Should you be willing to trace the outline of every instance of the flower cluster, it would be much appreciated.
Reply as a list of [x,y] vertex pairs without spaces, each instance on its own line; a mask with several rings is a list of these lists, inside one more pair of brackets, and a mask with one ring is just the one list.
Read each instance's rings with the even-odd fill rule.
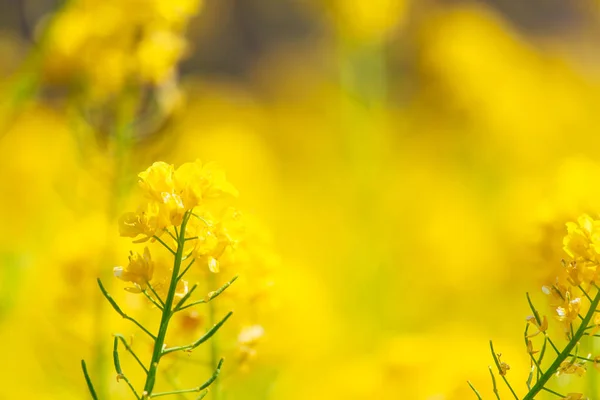
[[581,284],[593,284],[597,279],[597,267],[600,261],[600,220],[595,220],[588,215],[583,215],[578,218],[577,223],[571,222],[567,223],[567,227],[568,233],[563,242],[565,252],[573,259],[566,267],[570,284],[577,286]]
[[47,73],[51,76],[71,76],[80,82],[89,82],[90,97],[102,100],[118,92],[124,87],[133,83],[160,85],[174,78],[176,65],[185,54],[187,46],[183,34],[191,17],[196,14],[200,5],[200,0],[152,0],[148,1],[132,0],[108,0],[100,1],[76,0],[68,3],[52,20],[47,36]]
[[[600,261],[600,221],[588,215],[581,215],[576,222],[566,223],[567,234],[564,238],[563,247],[568,259],[562,261],[563,268],[559,275],[555,277],[553,284],[542,287],[543,293],[547,295],[555,319],[561,324],[567,343],[561,350],[548,335],[548,319],[537,311],[528,294],[527,298],[533,315],[527,317],[524,337],[531,364],[531,371],[527,381],[528,393],[522,398],[532,400],[542,390],[550,392],[565,400],[584,399],[583,393],[571,393],[563,395],[547,387],[553,375],[573,375],[581,377],[586,374],[589,364],[597,368],[600,356],[592,357],[592,353],[585,356],[579,354],[580,347],[584,346],[584,338],[593,339],[600,330],[600,315],[598,311],[600,303],[600,288],[597,284],[598,278],[598,265]],[[519,398],[505,377],[508,371],[507,365],[500,360],[500,355],[495,353],[490,342],[494,360],[499,374],[505,382],[515,398]],[[541,341],[537,347],[533,342],[533,336],[541,337]],[[553,351],[555,356],[548,365],[548,353]],[[496,381],[492,372],[493,388],[497,395]],[[471,386],[480,399],[479,393]]]
[[[186,225],[186,242],[185,251],[197,264],[205,266],[212,272],[219,272],[219,259],[228,247],[235,247],[239,241],[243,230],[240,213],[234,208],[217,200],[238,196],[237,190],[226,180],[225,173],[212,163],[203,164],[198,161],[191,163],[186,163],[175,169],[173,165],[158,161],[139,175],[139,185],[144,195],[145,199],[136,212],[125,213],[120,219],[119,226],[121,236],[134,238],[136,243],[151,240],[158,240],[166,246],[172,248],[186,212],[193,212]],[[119,278],[133,283],[143,290],[143,280],[150,281],[153,277],[153,267],[146,247],[144,257],[133,255],[127,268],[116,267],[115,273]]]
[[[218,360],[216,344],[211,346],[211,364],[215,366],[213,374],[206,382],[196,388],[154,393],[159,362],[170,353],[190,352],[212,337],[234,313],[230,310],[218,321],[215,316],[217,312],[212,301],[226,291],[237,278],[237,275],[219,287],[213,287],[217,280],[207,279],[208,294],[199,300],[193,300],[192,296],[200,283],[188,287],[187,277],[192,274],[192,265],[203,267],[193,270],[203,270],[210,276],[219,271],[220,259],[225,255],[229,256],[239,244],[243,230],[240,213],[230,205],[237,192],[227,180],[224,173],[214,164],[197,162],[182,164],[177,170],[173,165],[158,161],[137,176],[143,199],[136,212],[128,212],[121,217],[119,225],[121,235],[146,244],[142,254],[130,252],[128,266],[114,268],[114,274],[118,278],[133,285],[125,289],[130,292],[143,294],[162,314],[159,328],[156,334],[130,315],[126,314],[109,293],[99,279],[98,281],[101,291],[117,313],[138,326],[153,342],[152,356],[148,368],[144,365],[120,334],[115,335],[113,351],[118,380],[125,380],[137,399],[148,399],[154,396],[173,395],[205,390],[201,396],[206,396],[206,390],[219,375],[224,359]],[[166,342],[170,322],[176,314],[194,312],[191,308],[208,303],[211,324],[200,337],[189,344],[169,347]],[[146,374],[143,391],[138,392],[121,369],[118,352],[120,342],[133,355]],[[245,346],[251,351],[256,341],[262,335],[261,331],[246,334]],[[82,366],[93,398],[96,398],[92,383],[83,361]],[[165,253],[170,262],[161,259],[161,252]]]

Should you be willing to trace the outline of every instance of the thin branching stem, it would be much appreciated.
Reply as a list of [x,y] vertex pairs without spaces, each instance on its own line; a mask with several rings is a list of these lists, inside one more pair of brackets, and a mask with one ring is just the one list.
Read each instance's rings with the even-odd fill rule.
[[175,256],[176,254],[176,252],[161,239],[158,236],[154,235],[153,238],[155,239],[173,255]]
[[158,309],[162,311],[163,310],[163,306],[156,301],[148,292],[147,290],[142,291],[142,292],[148,300],[154,304]]
[[593,363],[594,363],[598,362],[596,360],[585,357],[580,356],[572,354],[568,355],[574,358],[586,361]]
[[190,351],[197,347],[212,337],[231,316],[234,313],[231,311],[227,313],[223,319],[217,323],[201,337],[197,340],[191,344],[182,346],[167,348],[162,351],[163,356],[172,352],[181,351]]
[[115,336],[114,340],[113,351],[113,358],[115,369],[117,373],[117,380],[121,380],[125,381],[131,390],[137,400],[141,399],[133,386],[129,380],[123,372],[120,364],[120,360],[119,356],[118,349],[119,338]]
[[473,391],[477,397],[479,399],[477,400],[482,400],[482,398],[480,394],[472,384],[470,381],[467,381],[467,382],[469,386]]
[[492,381],[493,387],[493,391],[497,399],[498,400],[500,400],[499,392],[498,391],[495,377],[492,370],[491,366],[490,365],[489,370]]
[[198,284],[194,284],[190,290],[184,295],[176,305],[174,309],[173,308],[173,313],[177,312],[181,308],[194,292],[198,286]]
[[557,354],[558,356],[561,353],[550,338],[547,334],[545,334],[545,338],[546,338],[548,342]]
[[196,259],[195,258],[191,260],[191,261],[188,265],[183,271],[177,278],[178,281],[182,279],[183,277],[194,263]]
[[120,340],[125,348],[129,352],[144,371],[147,375],[148,374],[148,370],[131,347],[127,342],[125,337],[123,335],[119,334],[115,334],[114,336]]
[[565,399],[563,398],[567,397],[557,392],[552,390],[545,387],[542,388],[542,389],[561,398],[561,399]]
[[495,352],[493,345],[493,343],[490,339],[490,349],[497,368],[500,375],[511,392],[515,398],[516,399],[518,400],[518,397],[512,387],[508,381],[505,377],[506,373],[502,368],[499,361],[498,356]]
[[151,333],[141,324],[138,321],[124,313],[112,297],[106,290],[103,285],[100,279],[97,279],[98,284],[103,294],[118,314],[122,316],[123,318],[132,322],[148,335],[154,340],[156,340],[156,336]]
[[174,239],[177,243],[178,239],[177,236],[173,234],[170,230],[167,229],[166,231],[172,239]]
[[208,394],[209,390],[207,389],[197,397],[196,400],[201,400]]
[[81,365],[84,376],[91,396],[93,400],[98,400],[98,398],[95,390],[88,372],[86,364],[84,360],[81,360]]
[[162,307],[160,308],[164,308],[165,303],[164,302],[160,296],[153,287],[150,282],[147,282],[147,285],[150,290],[154,295]]
[[587,327],[594,314],[594,310],[596,310],[600,301],[600,291],[598,291],[592,301],[583,321],[571,339],[564,348],[558,355],[554,361],[530,391],[526,395],[523,400],[533,400],[536,395],[543,389],[548,381],[557,371],[563,361],[570,356],[572,351],[577,345],[579,341],[584,334]]
[[172,315],[172,309],[175,296],[179,273],[183,256],[184,246],[184,237],[187,223],[189,220],[191,211],[187,211],[183,218],[180,232],[177,243],[177,251],[173,252],[174,256],[174,262],[171,280],[161,319],[158,333],[154,345],[152,357],[148,370],[149,372],[144,387],[144,392],[151,396],[155,384],[157,371],[170,319]]
[[212,224],[204,218],[194,213],[192,213],[192,216],[196,217],[198,219],[203,222],[204,222],[205,225],[209,227],[213,225]]
[[207,298],[195,301],[184,306],[180,300],[182,306],[176,307],[175,312],[184,310],[185,309],[200,304],[209,303],[223,293],[231,284],[237,280],[238,276],[236,276],[227,282],[217,290],[208,294]]
[[585,296],[590,302],[591,303],[593,301],[591,297],[588,294],[583,288],[581,285],[578,285],[578,287]]
[[538,326],[541,326],[542,322],[538,312],[534,306],[531,300],[529,293],[527,291],[526,296],[529,306],[533,313],[533,315],[536,321]]
[[156,393],[149,396],[151,398],[159,397],[168,395],[189,393],[202,391],[209,387],[217,378],[219,376],[220,372],[224,359],[221,359],[211,377],[205,382],[201,385],[195,388],[187,389]]

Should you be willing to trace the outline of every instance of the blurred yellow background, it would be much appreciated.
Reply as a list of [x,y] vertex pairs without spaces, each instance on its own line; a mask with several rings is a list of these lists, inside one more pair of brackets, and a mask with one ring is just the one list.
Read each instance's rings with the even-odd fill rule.
[[[600,213],[600,135],[596,132],[600,110],[599,3],[591,0],[562,1],[260,0],[131,0],[5,1],[0,3],[0,259],[0,399],[82,399],[88,396],[78,361],[90,359],[92,373],[106,398],[129,398],[111,369],[111,332],[133,333],[101,297],[94,278],[102,277],[125,305],[144,311],[112,276],[112,268],[125,262],[130,241],[118,237],[116,218],[130,206],[137,173],[159,159],[176,165],[197,159],[219,162],[241,194],[241,207],[261,224],[259,259],[268,266],[270,287],[261,306],[237,303],[235,320],[219,338],[224,349],[230,348],[242,324],[261,324],[265,333],[248,365],[233,367],[222,379],[220,399],[474,399],[466,381],[471,380],[485,398],[491,398],[489,338],[511,366],[510,376],[518,393],[524,393],[529,363],[522,336],[528,309],[524,292],[530,292],[541,310],[547,309],[539,290],[559,269],[566,223],[584,212]],[[593,375],[557,381],[558,388],[583,388],[600,399],[600,383]],[[207,368],[190,361],[181,379],[192,386],[209,372]]]

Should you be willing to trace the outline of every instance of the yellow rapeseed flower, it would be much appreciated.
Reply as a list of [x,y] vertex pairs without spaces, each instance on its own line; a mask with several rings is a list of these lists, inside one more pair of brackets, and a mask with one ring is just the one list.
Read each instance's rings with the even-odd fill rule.
[[578,218],[577,223],[569,222],[566,224],[568,233],[563,242],[565,252],[571,257],[577,260],[581,259],[587,261],[598,262],[600,254],[600,221],[595,220],[588,215],[583,215]]
[[114,275],[118,278],[124,281],[134,283],[135,286],[126,288],[129,292],[139,293],[147,288],[148,282],[152,281],[154,270],[154,265],[148,247],[145,246],[143,256],[138,253],[130,252],[128,267],[124,268],[119,266],[114,268]]
[[585,362],[577,362],[572,360],[570,361],[566,360],[561,363],[556,374],[558,375],[571,374],[575,374],[579,376],[583,376],[586,371],[586,366]]

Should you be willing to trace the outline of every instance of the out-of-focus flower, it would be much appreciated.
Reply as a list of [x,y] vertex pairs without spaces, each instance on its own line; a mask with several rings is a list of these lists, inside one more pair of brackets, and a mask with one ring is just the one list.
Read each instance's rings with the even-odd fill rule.
[[175,67],[186,53],[187,43],[183,36],[189,20],[197,13],[201,4],[201,0],[190,0],[169,2],[161,0],[144,1],[134,0],[117,1],[111,0],[99,2],[84,0],[76,0],[69,3],[53,17],[49,24],[45,50],[45,58],[46,70],[51,79],[61,79],[65,77],[81,85],[94,101],[103,101],[116,94],[127,85],[138,84],[160,85],[170,80],[175,74]]
[[368,42],[373,41],[377,42],[391,33],[393,29],[403,22],[406,15],[410,2],[409,0],[377,0],[370,2],[364,2],[356,0],[334,0],[330,2],[331,11],[340,31],[347,37]]
[[597,262],[600,255],[600,221],[595,220],[588,215],[584,214],[578,218],[577,223],[569,222],[566,224],[568,233],[563,242],[565,252],[571,257],[588,261]]
[[263,327],[260,325],[253,325],[249,326],[243,327],[239,334],[237,339],[239,348],[240,356],[240,361],[243,365],[250,359],[256,355],[256,351],[255,347],[259,340],[263,337],[265,332]]

